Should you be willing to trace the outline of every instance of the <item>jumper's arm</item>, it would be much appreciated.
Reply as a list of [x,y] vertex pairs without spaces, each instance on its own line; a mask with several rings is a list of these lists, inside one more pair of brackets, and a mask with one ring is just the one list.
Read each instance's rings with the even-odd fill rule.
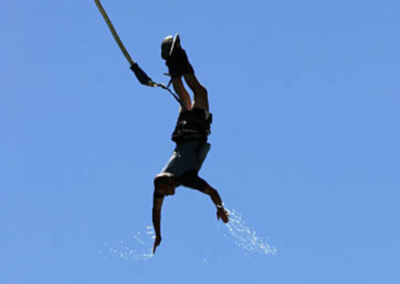
[[161,236],[161,214],[162,206],[164,198],[154,198],[153,200],[152,219],[155,232],[156,236],[155,235],[155,240],[153,248],[153,255],[160,244],[162,239]]

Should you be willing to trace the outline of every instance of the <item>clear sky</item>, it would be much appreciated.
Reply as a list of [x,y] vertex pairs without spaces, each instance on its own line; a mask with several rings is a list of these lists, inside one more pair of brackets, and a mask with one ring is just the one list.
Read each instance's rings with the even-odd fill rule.
[[231,1],[172,1],[150,0],[146,1],[108,0],[102,1],[128,50],[154,80],[167,82],[165,66],[160,57],[160,43],[165,36],[178,32],[199,78],[208,89],[214,120],[210,140],[212,147],[201,173],[221,194],[228,208],[240,213],[249,228],[277,250],[275,254],[248,254],[243,247],[249,242],[233,236],[224,237],[229,230],[216,219],[214,207],[205,195],[183,188],[165,201],[163,219],[163,241],[155,256],[147,260],[121,257],[121,248],[150,250],[146,226],[151,225],[152,180],[168,159],[175,145],[169,140],[177,117],[178,105],[167,92],[139,85],[108,30],[93,1],[0,0],[0,284],[162,283],[270,283],[279,284],[378,283],[399,284],[400,216],[400,2],[394,0],[368,1],[265,0]]

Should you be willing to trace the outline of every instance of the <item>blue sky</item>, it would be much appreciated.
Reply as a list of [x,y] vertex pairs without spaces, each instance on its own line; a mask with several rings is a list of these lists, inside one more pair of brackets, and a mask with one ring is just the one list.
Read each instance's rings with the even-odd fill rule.
[[[249,254],[236,244],[239,240],[233,236],[226,238],[227,228],[216,220],[214,207],[207,198],[194,191],[180,189],[176,196],[167,199],[163,211],[163,242],[154,258],[147,260],[125,259],[107,250],[110,246],[119,252],[120,241],[133,250],[139,247],[133,236],[146,234],[146,226],[151,225],[152,180],[168,160],[174,146],[170,139],[177,115],[177,103],[164,91],[140,86],[111,36],[93,1],[1,1],[0,6],[0,58],[0,246],[0,283],[160,283],[216,283],[222,281],[230,283],[399,283],[398,260],[400,251],[399,206],[400,174],[400,79],[400,5],[398,1],[197,1],[102,1],[128,50],[154,80],[166,82],[166,69],[160,57],[160,43],[165,36],[178,32],[200,79],[208,89],[214,121],[210,138],[212,147],[201,173],[221,194],[228,208],[240,213],[249,228],[277,250],[276,254]],[[144,249],[152,245],[145,237]]]

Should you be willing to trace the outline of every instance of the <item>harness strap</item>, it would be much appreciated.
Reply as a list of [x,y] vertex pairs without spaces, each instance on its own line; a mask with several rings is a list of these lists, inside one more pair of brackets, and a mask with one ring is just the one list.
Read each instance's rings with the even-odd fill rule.
[[172,135],[172,141],[177,143],[185,141],[194,140],[202,140],[207,141],[207,138],[211,133],[212,114],[202,110],[194,108],[190,111],[184,111],[180,113],[175,129]]

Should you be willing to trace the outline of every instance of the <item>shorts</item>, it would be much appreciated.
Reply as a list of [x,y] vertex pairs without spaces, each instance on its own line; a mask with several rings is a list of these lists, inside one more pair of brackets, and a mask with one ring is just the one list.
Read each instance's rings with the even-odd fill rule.
[[185,141],[177,145],[171,157],[161,173],[167,173],[171,174],[178,179],[187,172],[192,171],[198,173],[210,149],[211,145],[202,141]]

